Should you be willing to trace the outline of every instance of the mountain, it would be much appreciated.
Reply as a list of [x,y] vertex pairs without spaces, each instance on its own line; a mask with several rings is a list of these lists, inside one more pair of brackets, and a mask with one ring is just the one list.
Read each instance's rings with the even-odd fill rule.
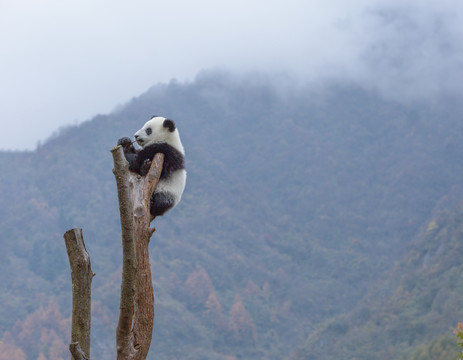
[[[406,324],[433,319],[430,328],[404,343],[400,332],[381,333],[380,321],[375,331],[385,337],[393,353],[406,353],[440,335],[459,322],[459,311],[435,321],[439,313],[426,318],[419,301],[433,281],[435,287],[445,286],[452,299],[460,296],[460,288],[446,283],[456,279],[423,269],[419,259],[407,265],[408,256],[417,257],[421,236],[445,196],[461,198],[450,191],[461,186],[462,107],[450,98],[435,104],[404,104],[388,101],[353,84],[297,85],[285,76],[235,75],[219,72],[203,72],[193,82],[158,84],[109,115],[100,115],[80,125],[64,128],[32,152],[0,152],[0,240],[2,263],[0,306],[1,351],[26,359],[57,359],[68,356],[71,281],[62,234],[71,227],[82,227],[96,277],[93,281],[92,357],[106,359],[115,358],[115,329],[118,315],[121,261],[121,241],[115,182],[110,151],[120,137],[130,136],[154,114],[174,118],[186,149],[187,187],[181,203],[165,216],[155,220],[156,231],[150,245],[155,296],[155,329],[149,359],[281,359],[289,357],[310,358],[342,358],[347,340],[353,358],[361,359],[382,346],[368,335],[371,322],[382,314],[399,317]],[[404,295],[398,290],[400,270],[416,275],[400,281],[422,281],[409,301],[410,312],[401,314],[392,302]],[[446,270],[447,257],[440,256],[429,237],[430,259]],[[369,346],[356,347],[347,339],[359,339]],[[448,207],[448,216],[458,216],[458,207]],[[458,258],[459,247],[449,245],[448,249]],[[333,342],[333,349],[314,346]],[[441,217],[436,226],[446,226]],[[457,304],[443,311],[459,308]]]
[[447,360],[456,359],[458,353],[452,331],[463,316],[463,286],[461,257],[463,253],[463,188],[458,184],[438,201],[429,218],[420,228],[415,236],[408,244],[404,255],[385,276],[378,278],[371,286],[368,293],[353,310],[321,324],[317,330],[310,334],[305,345],[299,352],[296,358],[305,359],[319,359],[334,358],[340,354],[346,359],[360,359],[385,358],[418,360],[435,359]]

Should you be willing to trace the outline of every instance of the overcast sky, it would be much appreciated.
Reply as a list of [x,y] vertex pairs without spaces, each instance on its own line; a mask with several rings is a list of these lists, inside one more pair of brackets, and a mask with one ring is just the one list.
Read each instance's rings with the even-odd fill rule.
[[175,0],[166,1],[120,0],[0,0],[0,149],[32,149],[61,126],[87,120],[99,113],[109,113],[117,106],[144,92],[152,85],[175,78],[180,81],[192,80],[199,71],[219,67],[237,72],[257,70],[262,71],[287,71],[306,82],[332,77],[358,81],[387,95],[413,100],[434,98],[441,93],[461,93],[463,89],[463,2],[459,0],[323,0],[247,1]]

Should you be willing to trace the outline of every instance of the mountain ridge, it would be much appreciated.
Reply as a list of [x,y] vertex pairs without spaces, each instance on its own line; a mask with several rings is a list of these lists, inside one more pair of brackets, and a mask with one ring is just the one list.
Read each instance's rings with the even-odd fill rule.
[[[321,90],[297,86],[260,76],[238,79],[228,74],[212,72],[199,75],[193,82],[156,85],[110,115],[98,115],[90,121],[63,129],[31,153],[0,153],[0,190],[5,194],[0,207],[0,243],[3,249],[3,270],[16,275],[2,279],[2,339],[35,360],[42,354],[51,358],[52,349],[66,357],[66,337],[49,334],[63,332],[40,319],[41,307],[61,325],[70,314],[70,281],[62,235],[70,227],[82,227],[95,272],[92,353],[103,360],[112,357],[120,271],[120,227],[110,151],[120,137],[130,136],[151,116],[161,114],[176,120],[186,150],[187,186],[181,204],[154,224],[157,230],[150,246],[156,303],[155,329],[150,359],[216,359],[221,358],[282,359],[300,347],[319,325],[350,314],[367,295],[372,283],[392,267],[431,214],[437,202],[455,185],[461,183],[461,165],[456,161],[461,155],[461,108],[431,107],[400,104],[384,100],[353,85],[340,85]],[[35,322],[42,333],[27,341],[11,340],[8,334],[26,339],[29,325]],[[238,314],[247,321],[238,324]],[[194,293],[191,284],[202,290]]]

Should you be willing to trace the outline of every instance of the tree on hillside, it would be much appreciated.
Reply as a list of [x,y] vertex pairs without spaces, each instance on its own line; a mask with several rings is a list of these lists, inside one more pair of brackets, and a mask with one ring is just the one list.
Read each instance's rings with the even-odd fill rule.
[[[152,336],[154,316],[154,298],[150,268],[148,247],[150,239],[155,230],[149,226],[153,218],[150,213],[150,200],[161,174],[164,158],[164,154],[156,154],[152,162],[148,173],[143,177],[130,171],[121,146],[117,146],[111,150],[113,156],[114,166],[113,172],[116,179],[119,202],[122,236],[123,259],[119,322],[116,333],[117,360],[144,360],[148,354]],[[65,240],[71,268],[73,295],[72,327],[70,351],[74,360],[90,360],[90,312],[92,271],[89,258],[80,229],[72,229],[65,233]]]
[[200,269],[190,274],[185,283],[186,292],[188,293],[189,302],[193,308],[196,308],[204,305],[209,296],[214,290],[212,283],[208,274],[202,267]]
[[235,295],[234,303],[230,312],[231,316],[230,325],[232,332],[234,340],[238,342],[255,342],[256,340],[255,326],[251,316],[246,310],[239,294]]

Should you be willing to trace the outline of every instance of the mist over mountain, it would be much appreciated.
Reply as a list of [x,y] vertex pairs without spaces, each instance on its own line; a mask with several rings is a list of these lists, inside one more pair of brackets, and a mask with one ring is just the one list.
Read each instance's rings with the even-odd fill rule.
[[[443,96],[440,102],[394,101],[352,83],[294,84],[290,77],[252,74],[242,77],[223,72],[204,72],[188,83],[175,82],[156,85],[109,115],[99,115],[81,125],[64,128],[32,152],[0,152],[0,251],[2,271],[0,305],[0,349],[6,353],[21,352],[28,359],[68,357],[71,282],[62,234],[71,227],[82,227],[96,276],[93,281],[92,355],[105,360],[115,357],[114,335],[119,307],[121,253],[120,224],[110,150],[122,136],[132,136],[153,114],[174,118],[186,150],[187,186],[181,204],[155,222],[156,231],[150,245],[155,296],[155,329],[149,359],[267,359],[366,358],[376,351],[381,359],[406,359],[418,346],[447,333],[458,321],[460,301],[439,301],[439,308],[420,305],[422,296],[456,299],[461,298],[463,287],[452,284],[461,267],[458,261],[460,232],[450,230],[453,218],[458,218],[462,176],[463,108],[451,98]],[[395,324],[383,335],[378,315],[402,317],[392,298],[395,291],[407,298],[409,311],[404,319],[406,325],[419,320],[423,326],[407,327],[407,342],[397,335]],[[395,282],[379,297],[381,286],[398,278],[407,283],[420,282],[412,296],[405,295]],[[377,351],[381,346],[366,335],[372,326],[388,345],[388,352]],[[452,257],[453,277],[440,275],[446,270],[447,254]],[[368,345],[356,347],[352,339],[360,338]],[[443,272],[430,271],[427,264],[436,264]],[[430,222],[435,221],[437,227],[426,233]],[[420,240],[430,248],[424,252]],[[445,199],[456,199],[449,206]],[[322,344],[333,343],[329,350]]]
[[202,69],[221,68],[240,73],[248,71],[284,72],[303,82],[324,82],[328,79],[351,81],[368,89],[380,92],[381,96],[401,102],[422,101],[440,103],[441,97],[458,96],[463,92],[463,40],[463,4],[454,0],[353,0],[349,1],[333,0],[328,2],[295,0],[258,2],[240,0],[216,2],[207,0],[192,3],[186,0],[159,3],[136,0],[130,2],[110,0],[69,2],[57,4],[53,1],[43,1],[39,4],[19,0],[0,2],[0,46],[3,55],[0,59],[0,106],[2,110],[0,125],[0,149],[35,149],[36,145],[63,124],[77,124],[99,113],[106,113],[133,96],[138,96],[153,84],[175,78],[183,82],[193,80]]

